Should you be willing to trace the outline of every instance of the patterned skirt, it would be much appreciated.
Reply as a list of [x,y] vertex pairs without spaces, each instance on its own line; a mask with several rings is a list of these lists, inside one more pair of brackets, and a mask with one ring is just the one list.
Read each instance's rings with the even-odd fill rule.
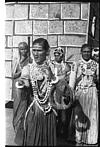
[[96,87],[94,86],[95,87],[90,87],[86,93],[83,93],[82,89],[78,89],[78,90],[75,95],[76,99],[78,99],[82,107],[84,113],[88,118],[90,122],[90,126],[88,130],[87,128],[87,130],[82,132],[83,131],[79,132],[76,128],[75,134],[76,138],[76,142],[81,143],[90,144],[94,144],[98,143],[98,117],[99,110],[98,109],[98,96]]

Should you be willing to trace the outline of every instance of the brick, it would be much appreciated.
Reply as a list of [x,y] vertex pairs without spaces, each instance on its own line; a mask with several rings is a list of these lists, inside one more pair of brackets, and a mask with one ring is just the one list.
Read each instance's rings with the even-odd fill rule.
[[48,6],[49,10],[48,12],[49,14],[48,15],[49,19],[61,19],[61,4],[49,4],[49,8]]
[[52,36],[48,36],[48,40],[50,47],[57,47],[57,36],[55,35],[50,35]]
[[81,58],[81,54],[74,54],[74,56],[68,61],[75,61],[76,62],[80,60]]
[[76,3],[77,4],[73,3],[66,3],[61,5],[61,11],[62,9],[61,14],[61,18],[64,19],[68,19],[66,18],[71,19],[79,19],[80,17],[80,4]]
[[6,20],[13,20],[14,18],[14,5],[6,5]]
[[45,5],[39,4],[37,5],[30,5],[30,19],[48,19],[48,5],[43,4]]
[[15,34],[24,34],[22,35],[27,34],[32,34],[32,21],[25,20],[27,21],[15,21]]
[[11,36],[7,36],[7,47],[12,47],[13,45],[13,37]]
[[48,31],[48,22],[46,21],[34,21],[33,24],[33,35],[47,35]]
[[13,21],[6,21],[5,24],[5,35],[13,35]]
[[73,21],[65,21],[64,24],[64,34],[71,33],[87,33],[87,28],[88,24],[87,21],[75,21],[71,20]]
[[82,17],[81,15],[82,19],[88,19],[89,11],[89,3],[81,3],[81,11]]
[[58,38],[58,46],[80,46],[86,42],[86,36],[80,35],[59,35]]
[[5,98],[8,102],[9,101],[12,99],[12,80],[11,79],[5,78]]
[[48,32],[50,34],[62,34],[63,32],[63,21],[49,21],[49,25]]
[[12,60],[12,49],[7,49],[6,47],[5,52],[5,60]]
[[[18,44],[23,41],[28,43],[28,36],[13,36],[13,47],[18,47]],[[30,37],[30,47],[32,47],[32,37]]]
[[78,60],[80,57],[81,56],[80,53],[81,48],[77,47],[67,47],[66,50],[66,54],[65,58],[66,56],[65,60],[72,55],[72,56],[68,61]]
[[11,77],[12,76],[11,71],[11,62],[9,61],[8,63],[6,60],[5,65],[5,76],[7,77]]
[[33,42],[35,39],[42,38],[47,39],[47,35],[35,35],[37,36],[33,36]]
[[14,19],[16,20],[19,19],[17,20],[22,19],[28,19],[28,5],[23,4],[25,5],[18,4],[16,6],[15,4],[14,11]]

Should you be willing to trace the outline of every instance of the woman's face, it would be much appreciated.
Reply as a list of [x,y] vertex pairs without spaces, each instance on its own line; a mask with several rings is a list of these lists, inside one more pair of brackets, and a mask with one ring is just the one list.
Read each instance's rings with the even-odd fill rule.
[[25,57],[26,55],[27,57],[28,49],[23,43],[19,45],[19,49],[20,55]]
[[91,58],[91,49],[87,47],[85,47],[84,49],[83,47],[82,54],[82,58],[87,61]]
[[61,57],[59,53],[55,53],[54,57],[55,55],[55,61],[59,63],[62,61],[63,57],[62,55]]
[[33,45],[32,52],[34,59],[37,64],[42,64],[46,59],[46,54],[47,56],[45,49],[42,49],[44,48],[40,45],[38,44],[40,43],[37,43]]

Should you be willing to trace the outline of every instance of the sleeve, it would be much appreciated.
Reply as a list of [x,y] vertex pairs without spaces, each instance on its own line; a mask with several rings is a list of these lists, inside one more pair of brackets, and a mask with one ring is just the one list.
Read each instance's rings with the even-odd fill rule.
[[76,79],[77,68],[77,64],[78,63],[74,62],[73,63],[71,66],[71,70],[69,78],[69,86],[74,90]]

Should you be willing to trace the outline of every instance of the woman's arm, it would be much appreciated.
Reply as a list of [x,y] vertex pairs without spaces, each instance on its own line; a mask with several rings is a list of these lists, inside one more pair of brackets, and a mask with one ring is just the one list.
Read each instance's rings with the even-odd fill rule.
[[76,78],[77,70],[77,66],[76,62],[73,62],[72,67],[71,65],[71,70],[69,78],[69,85],[72,89],[73,91],[75,87]]
[[15,79],[20,77],[21,75],[21,67],[20,69],[19,61],[13,61],[15,62],[13,66],[12,78]]
[[18,79],[18,83],[19,87],[21,85],[23,85],[24,88],[24,86],[29,87],[30,86],[29,82],[30,76],[29,77],[30,70],[29,65],[28,65],[24,66],[24,68],[22,70],[21,76],[19,80]]

